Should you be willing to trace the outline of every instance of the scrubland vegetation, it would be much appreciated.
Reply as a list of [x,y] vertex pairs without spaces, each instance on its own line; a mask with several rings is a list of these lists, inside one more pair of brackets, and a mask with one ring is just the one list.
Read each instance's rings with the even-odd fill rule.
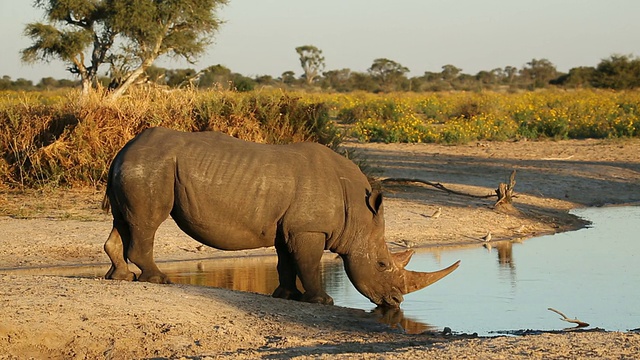
[[98,186],[105,181],[111,159],[128,140],[146,127],[161,126],[187,131],[219,130],[240,138],[263,143],[285,143],[301,141],[316,141],[336,149],[346,136],[360,141],[401,142],[433,142],[449,144],[461,144],[477,141],[496,141],[525,139],[610,138],[640,137],[640,91],[576,90],[572,91],[550,90],[508,93],[484,92],[393,93],[379,94],[353,92],[344,94],[292,92],[265,89],[248,92],[204,90],[164,90],[139,88],[115,102],[105,102],[104,97],[97,92],[81,100],[78,90],[31,92],[0,92],[0,184],[6,188],[36,188],[66,186]]

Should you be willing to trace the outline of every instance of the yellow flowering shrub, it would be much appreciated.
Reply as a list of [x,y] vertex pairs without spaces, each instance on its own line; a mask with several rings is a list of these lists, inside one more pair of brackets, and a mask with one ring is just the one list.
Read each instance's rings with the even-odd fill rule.
[[355,101],[341,101],[342,106],[336,110],[338,119],[353,124],[352,134],[361,141],[465,143],[480,140],[503,140],[523,138],[611,138],[640,136],[639,106],[640,102],[640,91],[619,92],[592,90],[562,91],[547,90],[538,92],[506,93],[485,92],[481,93],[436,93],[418,94],[412,93],[359,96]]

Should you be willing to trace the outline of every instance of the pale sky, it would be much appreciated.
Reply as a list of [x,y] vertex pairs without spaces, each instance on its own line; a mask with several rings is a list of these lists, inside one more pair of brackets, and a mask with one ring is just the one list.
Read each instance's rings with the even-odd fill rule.
[[[232,0],[218,13],[226,22],[215,37],[215,42],[194,66],[185,62],[165,61],[155,64],[169,68],[204,68],[218,63],[246,76],[269,75],[277,77],[289,69],[298,75],[302,73],[295,47],[303,45],[314,45],[323,51],[327,70],[349,68],[353,71],[365,72],[377,58],[388,58],[410,69],[410,76],[421,76],[425,71],[440,72],[443,65],[452,64],[471,76],[479,71],[510,66],[520,68],[533,59],[549,59],[561,72],[580,66],[595,66],[603,59],[615,54],[640,56],[640,0],[399,0],[395,1],[367,0]],[[13,79],[24,78],[38,82],[42,77],[71,78],[61,62],[26,65],[21,63],[19,51],[31,44],[22,34],[26,23],[42,20],[42,10],[32,8],[32,0],[0,0],[0,47],[4,53],[0,57],[0,76],[7,75]]]

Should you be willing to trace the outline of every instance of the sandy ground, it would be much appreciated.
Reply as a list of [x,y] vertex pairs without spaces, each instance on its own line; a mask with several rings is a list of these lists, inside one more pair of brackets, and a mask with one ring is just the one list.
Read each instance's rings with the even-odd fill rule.
[[[160,285],[38,275],[43,267],[82,264],[103,264],[109,261],[101,249],[110,229],[110,218],[99,211],[102,192],[89,190],[20,193],[0,191],[0,358],[102,358],[119,359],[142,358],[390,358],[401,359],[426,358],[637,358],[640,354],[640,334],[636,332],[573,331],[510,337],[481,338],[463,334],[444,334],[440,331],[409,335],[380,322],[377,315],[360,310],[285,301],[258,294],[186,285]],[[411,178],[442,184],[448,189],[474,195],[489,195],[516,170],[515,206],[519,213],[503,214],[491,208],[497,198],[478,198],[450,194],[421,183],[384,182],[387,240],[392,250],[402,249],[402,243],[411,242],[417,250],[440,246],[481,246],[480,238],[490,231],[494,241],[520,241],[537,235],[574,229],[585,223],[567,213],[571,208],[640,202],[640,140],[610,141],[585,140],[579,141],[484,143],[461,146],[390,144],[350,144],[382,178]],[[275,253],[272,248],[232,253],[203,247],[180,232],[169,219],[158,232],[155,250],[157,260],[176,260],[226,257],[241,258]],[[440,206],[443,214],[437,219],[429,217]]]

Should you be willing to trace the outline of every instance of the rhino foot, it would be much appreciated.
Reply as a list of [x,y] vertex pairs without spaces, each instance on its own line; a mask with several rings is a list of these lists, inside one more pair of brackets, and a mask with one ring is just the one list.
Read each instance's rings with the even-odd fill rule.
[[132,281],[136,280],[136,274],[128,270],[119,270],[117,269],[112,266],[105,276],[105,279],[120,280],[128,281]]
[[139,281],[143,282],[147,282],[159,284],[171,284],[171,282],[168,277],[164,274],[161,273],[152,275],[145,275],[144,272],[143,272],[138,280]]
[[311,295],[307,293],[306,293],[302,296],[301,301],[312,303],[315,303],[327,305],[333,305],[334,303],[333,299],[327,294],[313,295]]
[[272,295],[272,297],[290,300],[300,300],[302,297],[302,293],[297,289],[292,290],[281,286],[278,286],[275,290]]

